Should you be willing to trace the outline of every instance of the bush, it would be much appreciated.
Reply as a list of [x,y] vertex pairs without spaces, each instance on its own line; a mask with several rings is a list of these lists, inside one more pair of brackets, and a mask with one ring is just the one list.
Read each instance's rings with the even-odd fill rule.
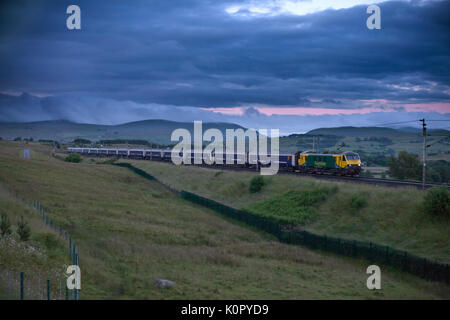
[[406,179],[410,179],[419,180],[422,174],[422,167],[421,163],[417,154],[414,154],[403,151],[399,151],[398,157],[391,157],[388,164],[390,174],[394,177],[402,180]]
[[83,160],[81,156],[77,153],[70,153],[65,159],[66,162],[70,162],[77,163],[81,162]]
[[80,139],[76,139],[72,142],[75,144],[79,144],[77,145],[84,144],[92,144],[92,142],[90,140],[86,139],[78,138]]
[[440,187],[435,187],[429,190],[425,195],[423,204],[424,206],[424,210],[427,214],[435,216],[439,216],[450,217],[450,193],[445,185]]
[[24,219],[22,215],[21,218],[19,222],[18,223],[18,227],[17,232],[19,235],[21,241],[27,241],[29,238],[31,234],[31,232],[30,228],[28,224]]
[[426,176],[426,180],[430,182],[447,183],[450,181],[450,162],[443,160],[438,160],[434,161],[429,161],[427,164]]
[[1,216],[0,229],[0,233],[2,237],[4,237],[11,234],[11,224],[9,219],[6,213],[2,213]]
[[40,243],[45,247],[48,256],[54,258],[58,257],[65,256],[66,252],[66,248],[65,243],[61,238],[56,235],[52,233],[44,232],[46,233],[36,233],[33,238],[33,240],[35,240]]
[[255,193],[261,191],[262,187],[265,185],[265,181],[263,177],[264,176],[258,175],[251,179],[249,187],[249,190],[251,193]]

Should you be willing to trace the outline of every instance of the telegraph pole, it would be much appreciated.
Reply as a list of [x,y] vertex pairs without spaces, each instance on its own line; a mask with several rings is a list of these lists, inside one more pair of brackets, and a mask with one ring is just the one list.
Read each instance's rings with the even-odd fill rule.
[[426,141],[426,126],[425,119],[421,119],[420,121],[422,122],[423,130],[423,163],[422,182],[422,187],[423,191],[425,190],[426,174],[426,150],[427,146]]

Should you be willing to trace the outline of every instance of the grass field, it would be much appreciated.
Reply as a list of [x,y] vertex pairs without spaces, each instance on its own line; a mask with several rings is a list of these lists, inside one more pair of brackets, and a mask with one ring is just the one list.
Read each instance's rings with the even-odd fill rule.
[[[266,215],[275,212],[278,216],[288,219],[296,217],[298,226],[312,232],[351,239],[370,241],[389,246],[446,263],[450,263],[450,221],[446,219],[431,218],[424,213],[421,207],[423,196],[422,192],[411,188],[391,188],[341,182],[318,181],[312,178],[287,175],[265,177],[266,184],[260,192],[252,194],[249,190],[249,182],[257,173],[215,170],[191,166],[178,167],[167,163],[144,161],[131,161],[135,166],[148,171],[160,179],[177,188],[193,192],[237,208],[245,208],[257,214]],[[312,191],[324,189],[332,188],[325,198],[314,204],[306,206],[307,212],[305,213],[305,201],[302,197]]]
[[[109,165],[101,165],[89,162],[77,164],[68,163],[52,157],[48,148],[40,145],[0,142],[0,181],[27,199],[40,199],[52,219],[71,233],[79,247],[82,287],[80,298],[85,299],[248,299],[315,299],[320,298],[361,299],[450,298],[449,288],[441,283],[432,283],[390,268],[383,268],[382,291],[370,291],[365,287],[367,262],[314,252],[301,247],[281,244],[265,234],[225,219],[213,212],[191,204],[175,196],[156,183],[141,178],[127,169]],[[168,279],[176,282],[176,287],[171,289],[159,289],[152,282],[158,278]],[[230,198],[238,195],[232,182],[227,188],[226,196]],[[160,170],[171,170],[173,177],[179,168],[158,164]],[[31,159],[23,159],[23,147],[31,148]],[[6,258],[11,269],[18,262],[16,256]],[[223,173],[222,179],[227,179],[228,173]],[[55,260],[55,267],[61,263]]]
[[[10,221],[12,234],[5,238],[0,237],[0,298],[3,299],[7,298],[7,285],[8,281],[14,282],[14,287],[18,289],[18,272],[23,271],[25,275],[25,298],[34,298],[37,294],[37,282],[40,277],[42,281],[42,287],[41,294],[44,295],[44,283],[47,279],[51,280],[51,287],[56,291],[59,287],[59,281],[65,284],[65,278],[63,274],[71,260],[68,253],[68,248],[65,241],[43,223],[39,213],[33,210],[23,202],[16,197],[3,183],[0,183],[0,213],[7,213]],[[17,233],[17,223],[22,216],[31,229],[31,237],[29,241],[21,241]],[[17,290],[10,290],[10,298],[17,298],[19,293]],[[8,272],[17,271],[13,276],[12,272],[10,278]]]

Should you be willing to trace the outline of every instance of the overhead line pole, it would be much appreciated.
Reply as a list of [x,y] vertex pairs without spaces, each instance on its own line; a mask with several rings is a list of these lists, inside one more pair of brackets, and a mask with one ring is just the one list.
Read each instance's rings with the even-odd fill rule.
[[426,141],[426,126],[425,119],[421,119],[420,121],[422,122],[423,130],[423,161],[422,180],[422,188],[423,192],[425,190],[426,172],[426,150],[427,146]]

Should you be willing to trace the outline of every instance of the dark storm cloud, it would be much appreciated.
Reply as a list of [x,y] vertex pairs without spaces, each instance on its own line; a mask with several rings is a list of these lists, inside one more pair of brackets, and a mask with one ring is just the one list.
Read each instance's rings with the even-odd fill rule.
[[[201,107],[226,107],[250,104],[303,106],[311,105],[311,99],[320,99],[331,107],[347,108],[353,105],[334,102],[364,99],[385,99],[406,102],[449,101],[450,67],[450,24],[447,16],[450,9],[450,1],[406,2],[386,2],[380,4],[382,15],[382,31],[369,31],[365,25],[367,5],[343,10],[329,10],[302,16],[284,14],[271,16],[250,17],[229,15],[224,8],[237,1],[209,1],[205,0],[159,1],[118,0],[112,1],[12,1],[2,5],[0,16],[0,61],[2,69],[0,76],[0,92],[29,92],[49,94],[75,94],[146,103]],[[66,7],[74,2],[82,8],[82,31],[70,31],[65,28]]]

